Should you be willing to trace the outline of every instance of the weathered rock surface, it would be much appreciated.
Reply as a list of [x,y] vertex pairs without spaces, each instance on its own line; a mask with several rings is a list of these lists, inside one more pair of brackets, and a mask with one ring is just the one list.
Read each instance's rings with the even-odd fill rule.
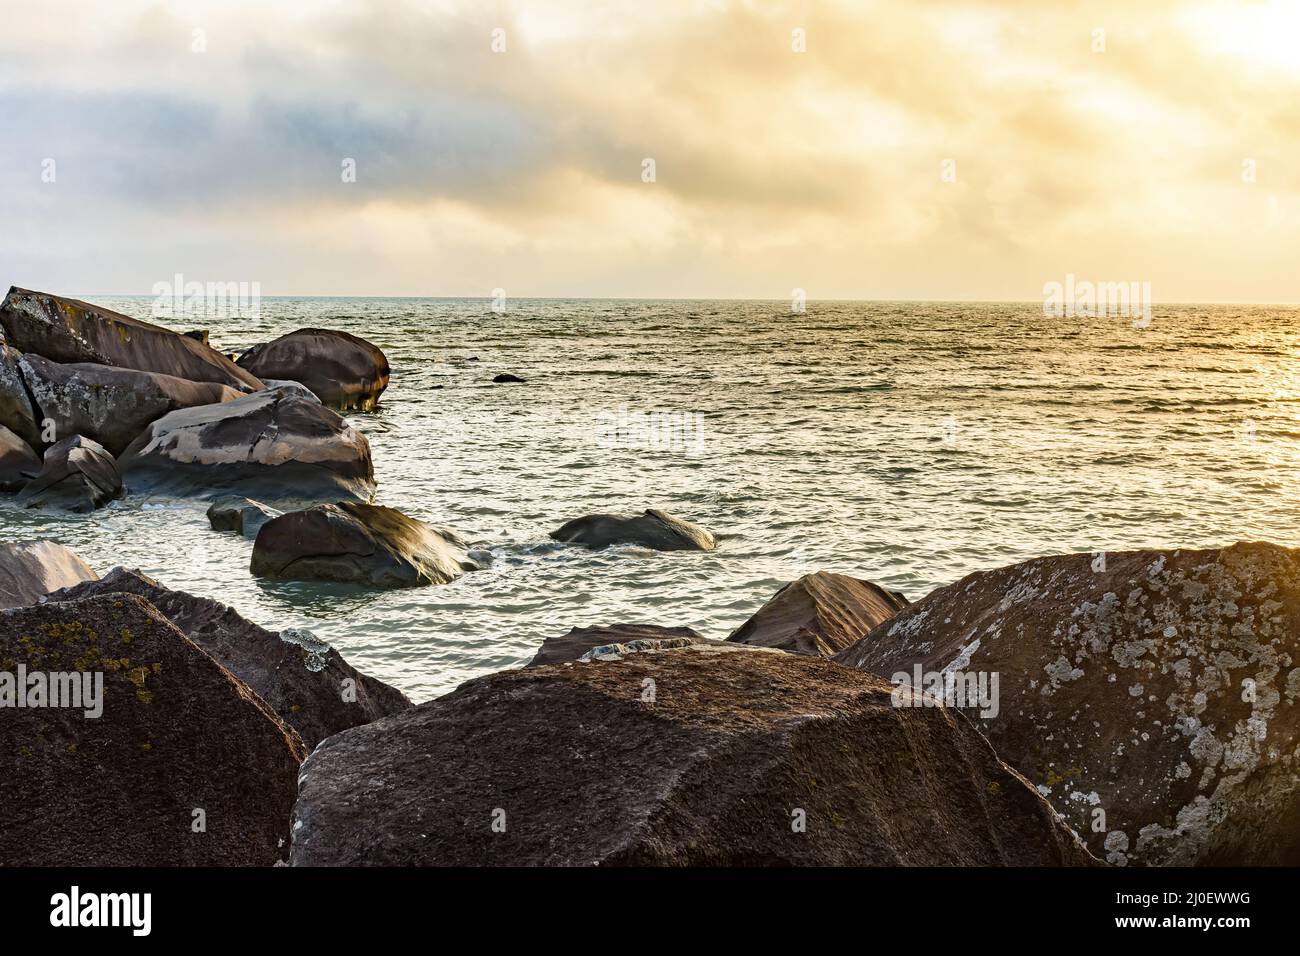
[[33,448],[41,447],[41,430],[38,416],[35,410],[19,367],[21,354],[5,345],[0,334],[0,425],[10,430]]
[[270,503],[323,501],[344,498],[368,499],[374,492],[373,468],[368,440],[333,411],[287,391],[269,389],[225,403],[177,410],[150,424],[125,451],[120,462],[134,493],[210,499],[237,494]]
[[53,423],[57,435],[81,435],[99,442],[112,454],[119,456],[147,425],[175,409],[221,403],[241,397],[244,393],[230,387],[209,382],[194,382],[168,375],[92,364],[58,364],[38,355],[24,355],[20,362],[20,369],[42,419]]
[[244,497],[230,496],[219,499],[210,506],[206,512],[212,528],[218,531],[233,531],[249,539],[255,539],[260,529],[267,521],[279,516],[281,512],[268,506]]
[[847,647],[909,604],[904,597],[870,582],[835,573],[817,572],[802,577],[784,586],[747,621],[728,637],[729,642],[779,649],[795,653],[828,657]]
[[1000,756],[1039,787],[1098,855],[1118,864],[1258,865],[1300,863],[1300,626],[1300,551],[1251,542],[1222,549],[1109,553],[1102,559],[1084,554],[1049,557],[966,577],[912,605],[836,657],[839,661],[884,675],[922,669],[998,673],[1000,683],[1000,713],[979,723]]
[[362,583],[382,587],[401,587],[447,583],[480,566],[467,554],[467,545],[453,532],[418,521],[392,508],[341,501],[285,514],[266,523],[256,537],[250,568],[253,575],[300,580],[319,580]]
[[111,454],[95,441],[78,435],[63,439],[46,449],[40,473],[20,490],[16,502],[28,508],[47,507],[79,513],[87,513],[125,496],[125,490],[119,466]]
[[35,603],[56,590],[97,579],[96,573],[76,554],[62,545],[49,541],[29,542],[0,542],[0,608],[18,607]]
[[235,610],[216,601],[168,589],[139,572],[116,568],[101,580],[77,585],[51,595],[52,601],[72,601],[88,597],[115,594],[135,594],[146,600],[183,633],[251,689],[299,734],[308,750],[332,734],[411,708],[411,702],[398,690],[353,668],[335,649],[304,631],[270,632],[243,618]]
[[0,826],[0,860],[11,866],[271,865],[285,857],[298,768],[305,753],[302,743],[259,698],[139,597],[120,594],[0,611],[0,670],[35,672],[102,673],[101,715],[87,718],[89,706],[7,708],[0,723],[0,777],[4,782],[4,826]]
[[709,551],[716,549],[716,541],[713,534],[700,526],[657,509],[648,509],[642,516],[624,517],[606,514],[589,515],[569,521],[549,536],[555,540],[580,544],[596,549],[618,544],[631,544],[662,551],[690,550]]
[[999,759],[967,719],[949,709],[893,708],[888,683],[823,660],[744,647],[691,647],[626,654],[619,660],[507,671],[468,682],[448,696],[325,740],[304,764],[294,816],[293,865],[663,865],[1082,864],[1091,859],[1042,799]]
[[0,492],[17,492],[41,471],[42,460],[24,440],[4,426],[0,424]]
[[379,398],[389,382],[390,370],[387,358],[377,346],[346,332],[309,328],[299,330],[248,350],[237,360],[240,366],[260,379],[285,379],[302,383],[327,406],[345,410],[371,410],[378,404]]
[[596,648],[609,645],[626,645],[633,642],[668,641],[683,641],[689,643],[719,643],[708,641],[689,627],[665,627],[641,624],[617,624],[612,626],[573,628],[565,635],[547,637],[536,654],[525,666],[536,667],[551,664],[576,661]]
[[196,339],[81,301],[12,287],[0,308],[0,322],[11,346],[24,353],[34,353],[57,363],[90,363],[164,374],[198,382],[214,382],[246,392],[262,389],[262,383],[221,354]]

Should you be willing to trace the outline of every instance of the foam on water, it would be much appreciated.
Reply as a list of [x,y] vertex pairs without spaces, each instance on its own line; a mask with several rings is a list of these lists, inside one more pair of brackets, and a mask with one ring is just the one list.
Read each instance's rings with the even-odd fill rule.
[[[788,302],[513,300],[506,314],[491,313],[486,300],[266,298],[258,320],[176,320],[172,328],[209,327],[214,345],[229,352],[306,325],[344,329],[376,342],[389,355],[394,375],[379,413],[349,417],[372,441],[380,502],[453,529],[493,556],[491,565],[447,586],[385,592],[255,579],[248,572],[251,542],[211,531],[198,503],[144,509],[129,500],[85,517],[20,511],[0,504],[0,529],[7,538],[51,537],[75,549],[102,573],[117,564],[139,568],[171,587],[217,598],[268,629],[307,628],[358,667],[424,701],[473,676],[525,662],[544,638],[576,626],[633,623],[692,626],[707,637],[723,638],[790,578],[817,568],[856,574],[915,598],[966,573],[1048,553],[1160,546],[1216,546],[1247,538],[1300,545],[1298,308],[1158,306],[1150,329],[1119,319],[1046,319],[1039,304],[809,303],[807,314],[790,314]],[[627,547],[592,553],[547,539],[562,522],[590,511],[636,512],[659,507],[705,525],[720,536],[717,552],[658,554]],[[610,446],[608,421],[639,412],[700,415],[698,431],[660,447]],[[147,319],[150,299],[86,298]],[[492,376],[509,371],[528,379],[527,385],[492,385]]]

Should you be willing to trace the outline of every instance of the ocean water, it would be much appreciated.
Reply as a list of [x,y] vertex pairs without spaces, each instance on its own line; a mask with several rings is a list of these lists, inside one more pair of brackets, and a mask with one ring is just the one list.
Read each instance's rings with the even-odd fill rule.
[[[724,638],[789,579],[820,568],[867,578],[916,598],[971,571],[1051,553],[1153,547],[1209,547],[1253,538],[1300,545],[1300,307],[1159,306],[1146,329],[1119,318],[1045,318],[1040,304],[812,302],[798,315],[783,301],[514,300],[498,315],[484,299],[264,298],[258,319],[165,321],[176,329],[209,328],[215,346],[233,351],[307,325],[344,329],[374,341],[388,354],[394,373],[378,413],[349,417],[371,440],[380,503],[457,530],[494,557],[490,567],[446,586],[379,592],[346,586],[266,582],[248,574],[251,542],[209,530],[202,504],[121,502],[87,517],[25,512],[0,504],[4,538],[53,538],[75,549],[102,573],[116,565],[139,568],[171,587],[214,597],[268,628],[305,627],[332,643],[355,665],[426,701],[475,676],[524,663],[544,638],[575,626],[627,622],[692,626],[708,637]],[[720,537],[717,552],[661,554],[624,546],[596,553],[550,541],[547,534],[570,518],[597,511],[636,513],[659,507],[705,525]],[[151,299],[86,296],[89,300],[148,319]],[[526,385],[491,385],[499,371],[526,377]]]

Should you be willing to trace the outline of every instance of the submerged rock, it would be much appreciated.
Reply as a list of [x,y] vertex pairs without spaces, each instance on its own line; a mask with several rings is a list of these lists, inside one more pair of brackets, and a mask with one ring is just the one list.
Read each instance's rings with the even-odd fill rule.
[[525,666],[534,667],[557,663],[577,661],[590,651],[603,646],[653,641],[684,641],[688,643],[719,643],[707,641],[690,627],[665,627],[641,624],[618,624],[613,626],[572,628],[566,635],[547,637],[536,654]]
[[299,330],[248,350],[237,360],[240,366],[260,379],[285,379],[302,383],[327,406],[345,410],[373,410],[389,381],[390,370],[387,358],[377,346],[346,332],[309,328]]
[[597,549],[619,544],[630,544],[661,551],[693,550],[698,551],[713,551],[716,547],[716,540],[710,532],[700,526],[657,509],[648,509],[642,516],[624,517],[606,514],[589,515],[569,521],[549,536],[555,540],[574,543]]
[[40,473],[20,490],[15,501],[29,508],[47,507],[79,513],[88,513],[125,496],[125,490],[118,464],[111,454],[95,441],[78,435],[63,439],[46,449]]
[[23,439],[4,426],[0,424],[0,492],[17,492],[41,471],[42,459]]
[[843,575],[819,571],[802,577],[784,586],[747,621],[727,638],[731,642],[778,649],[800,654],[829,657],[852,644],[872,629],[909,604],[904,597],[870,582]]
[[426,524],[391,508],[341,501],[285,514],[266,523],[256,537],[250,568],[254,575],[278,578],[362,583],[382,587],[401,587],[447,583],[480,566],[467,554],[467,545],[451,531]]
[[56,590],[97,579],[96,573],[73,551],[55,542],[42,540],[31,542],[0,542],[0,608],[18,607],[35,603]]
[[[302,743],[262,700],[138,596],[115,594],[0,611],[0,659],[11,672],[24,667],[29,685],[33,674],[72,673],[90,675],[79,681],[73,706],[32,706],[4,710],[0,726],[0,776],[4,781],[4,826],[0,827],[0,859],[10,866],[162,866],[195,865],[269,866],[285,858],[299,765],[305,753]],[[74,684],[47,681],[47,694]]]
[[238,495],[269,502],[307,502],[345,498],[368,499],[374,492],[373,469],[368,439],[332,411],[315,402],[275,388],[220,404],[183,409],[168,414],[149,425],[123,453],[121,464],[134,493],[210,499],[221,496]]
[[112,454],[119,456],[147,425],[175,409],[226,402],[239,397],[244,393],[230,387],[208,382],[194,382],[168,375],[92,364],[59,364],[37,355],[24,355],[20,363],[20,369],[41,418],[52,425],[56,435],[81,435],[99,442]]
[[281,512],[261,503],[244,497],[230,496],[216,500],[208,509],[206,513],[212,528],[218,531],[233,531],[249,539],[255,539],[259,530],[267,521],[280,516]]
[[510,373],[502,373],[495,376],[492,380],[494,384],[519,383],[525,383],[526,380]]
[[1158,550],[1046,557],[971,575],[916,602],[835,658],[886,677],[947,670],[960,677],[998,676],[998,712],[978,722],[1000,755],[1036,785],[1097,854],[1116,864],[1239,865],[1300,863],[1300,659],[1300,551],[1255,542],[1215,550]]
[[324,741],[304,764],[294,814],[293,865],[1056,865],[1091,863],[1086,851],[1024,780],[1004,765],[966,718],[949,710],[891,707],[889,684],[827,661],[744,647],[692,646],[624,654],[618,660],[513,670],[470,681],[449,695]]
[[92,363],[174,376],[196,382],[213,382],[246,392],[262,389],[262,382],[198,340],[82,301],[12,287],[0,308],[0,322],[11,346],[25,353],[34,353],[57,363]]
[[168,589],[139,572],[116,568],[101,580],[81,584],[50,595],[52,601],[71,601],[93,596],[134,593],[147,601],[175,626],[251,689],[299,734],[308,750],[335,733],[411,708],[411,702],[398,690],[355,669],[325,642],[312,642],[302,637],[305,632],[270,632],[243,618],[235,610],[216,601]]

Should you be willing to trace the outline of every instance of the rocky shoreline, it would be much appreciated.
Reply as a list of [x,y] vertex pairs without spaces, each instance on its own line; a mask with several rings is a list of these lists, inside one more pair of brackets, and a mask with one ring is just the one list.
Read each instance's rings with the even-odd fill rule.
[[[915,601],[865,580],[820,571],[788,584],[722,641],[679,627],[620,622],[545,636],[528,666],[485,676],[421,705],[357,670],[307,631],[268,632],[224,605],[120,568],[99,574],[54,542],[0,543],[0,768],[9,782],[0,816],[0,865],[1270,865],[1300,860],[1294,820],[1300,800],[1300,553],[1271,544],[1046,557],[972,575]],[[483,565],[458,534],[371,503],[376,486],[368,442],[337,413],[374,410],[392,374],[382,350],[348,334],[304,328],[231,359],[197,338],[64,298],[12,288],[0,309],[0,488],[16,505],[88,513],[126,495],[184,497],[210,503],[211,534],[240,533],[254,541],[250,574],[393,587],[441,586]],[[588,549],[627,544],[664,551],[714,551],[718,538],[687,519],[651,508],[638,515],[588,515],[560,523],[552,538]]]

